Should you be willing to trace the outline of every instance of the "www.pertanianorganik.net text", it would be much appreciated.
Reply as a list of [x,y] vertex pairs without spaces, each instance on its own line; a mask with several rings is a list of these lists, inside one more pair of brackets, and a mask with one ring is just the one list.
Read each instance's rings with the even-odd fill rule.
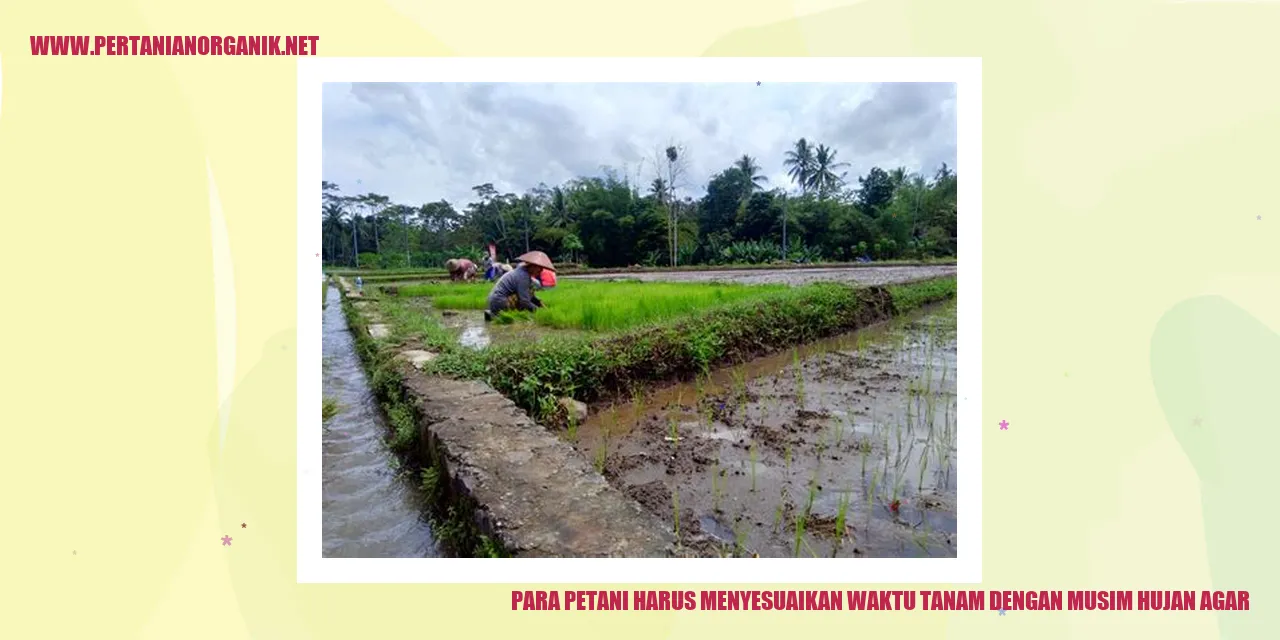
[[90,55],[131,56],[315,56],[319,36],[90,36],[67,36],[46,35],[30,37],[31,54],[35,56],[70,56]]

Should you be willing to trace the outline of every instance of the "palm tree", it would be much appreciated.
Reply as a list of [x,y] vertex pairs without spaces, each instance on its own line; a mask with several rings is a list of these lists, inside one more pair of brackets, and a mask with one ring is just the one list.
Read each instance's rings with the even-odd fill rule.
[[814,160],[812,149],[803,137],[796,142],[793,150],[787,152],[783,165],[789,168],[788,174],[801,189],[802,193],[807,193],[810,186]]
[[566,199],[564,191],[561,187],[555,187],[551,192],[550,199],[546,210],[547,220],[550,226],[558,228],[568,228],[573,222]]
[[650,186],[650,193],[654,196],[660,204],[665,202],[666,196],[666,182],[660,177],[654,179]]
[[814,155],[810,177],[811,186],[818,191],[819,198],[824,198],[829,194],[839,189],[842,184],[847,173],[843,172],[837,175],[836,171],[848,166],[848,163],[835,161],[836,151],[820,144],[817,148]]
[[358,233],[358,227],[362,217],[357,213],[360,206],[360,197],[350,196],[344,196],[338,200],[340,208],[348,213],[350,217],[353,235],[353,264],[355,268],[359,268]]
[[760,173],[760,168],[753,158],[745,154],[736,161],[733,166],[740,170],[748,179],[749,183],[749,192],[753,192],[759,189],[763,188],[762,183],[768,182],[768,178]]
[[360,197],[362,206],[366,207],[373,220],[375,244],[375,252],[380,253],[380,242],[379,227],[390,201],[387,196],[374,193],[367,193]]
[[406,267],[413,267],[410,246],[410,234],[411,226],[408,220],[413,213],[412,208],[406,205],[400,204],[395,204],[390,206],[388,210],[394,210],[394,214],[397,218],[402,227],[404,240],[406,261]]
[[905,183],[910,176],[910,175],[905,167],[897,167],[889,172],[890,180],[894,186],[895,191]]
[[344,212],[341,205],[337,202],[327,202],[323,207],[323,228],[328,229],[329,231],[325,250],[330,261],[336,261],[337,257],[337,248],[336,243],[340,236]]
[[674,190],[676,176],[675,174],[680,151],[675,145],[665,148],[669,177],[666,185],[670,196],[668,200],[670,241],[670,258],[672,267],[676,265],[679,233],[678,226],[678,211],[676,207]]

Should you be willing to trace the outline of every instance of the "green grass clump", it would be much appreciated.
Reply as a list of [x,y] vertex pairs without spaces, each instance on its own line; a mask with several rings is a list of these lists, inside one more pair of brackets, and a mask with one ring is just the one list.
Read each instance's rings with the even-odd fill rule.
[[377,308],[389,324],[395,339],[417,339],[428,349],[438,352],[456,347],[456,336],[434,318],[413,306],[406,301],[384,296],[377,300]]
[[337,401],[331,398],[325,397],[322,402],[322,422],[326,422],[339,412],[339,406]]
[[[538,325],[556,329],[571,329],[601,332],[616,331],[669,320],[717,306],[745,300],[759,299],[787,289],[785,285],[752,286],[739,284],[639,282],[635,281],[606,282],[564,280],[554,289],[540,291],[536,294],[546,305],[532,316]],[[487,284],[461,284],[442,282],[403,287],[398,291],[401,297],[430,297],[434,306],[440,309],[467,310],[484,310],[492,287]]]
[[956,296],[956,279],[952,277],[947,277],[888,287],[893,300],[894,306],[898,314],[904,314],[927,304]]

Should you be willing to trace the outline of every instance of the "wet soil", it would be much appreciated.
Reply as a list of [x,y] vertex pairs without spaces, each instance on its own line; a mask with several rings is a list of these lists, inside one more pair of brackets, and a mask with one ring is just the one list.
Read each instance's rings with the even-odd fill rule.
[[744,270],[619,273],[563,276],[572,279],[628,279],[646,281],[693,282],[705,281],[734,282],[744,284],[786,284],[796,286],[823,281],[842,282],[863,285],[882,285],[955,275],[956,265],[925,265],[909,266],[876,266],[819,268],[809,269]]
[[768,557],[954,557],[956,553],[956,492],[955,479],[956,383],[955,303],[949,302],[855,332],[716,372],[701,381],[670,386],[628,403],[595,408],[583,425],[563,434],[615,485],[678,531],[687,553],[706,556],[757,555]]
[[399,465],[396,457],[383,443],[389,427],[370,389],[339,301],[340,295],[336,287],[328,287],[323,314],[323,396],[337,403],[338,412],[323,425],[322,506],[323,556],[328,557],[368,558],[411,557],[434,557],[440,555],[429,524],[422,518],[418,490],[397,472]]

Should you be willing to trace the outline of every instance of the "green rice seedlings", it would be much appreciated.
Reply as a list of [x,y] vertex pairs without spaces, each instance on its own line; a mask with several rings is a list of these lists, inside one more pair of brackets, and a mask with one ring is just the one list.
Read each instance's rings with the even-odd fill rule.
[[745,372],[741,366],[737,366],[732,369],[731,373],[733,380],[737,398],[738,404],[742,405],[746,403],[747,393]]
[[928,455],[929,449],[925,446],[922,450],[919,462],[920,467],[917,488],[918,493],[923,493],[924,486],[923,481],[928,463]]
[[713,511],[720,512],[720,504],[723,492],[723,482],[722,473],[719,466],[718,459],[712,470],[712,474],[711,481],[712,485],[713,507]]
[[811,508],[818,491],[818,478],[821,468],[820,464],[816,466],[808,484],[809,491],[807,504],[805,508],[807,512]]
[[603,474],[606,465],[610,435],[610,430],[607,426],[604,430],[602,440],[595,452],[594,466],[599,473]]
[[735,551],[734,555],[737,557],[745,557],[745,551],[746,529],[743,518],[739,518],[735,523],[734,527],[735,547]]
[[869,490],[867,495],[868,509],[872,507],[877,494],[878,484],[877,474],[875,469],[873,469]]
[[785,446],[784,451],[784,458],[786,466],[786,469],[789,473],[791,469],[792,449],[792,445],[790,441],[788,441]]
[[794,517],[794,527],[795,531],[794,544],[794,549],[793,553],[794,557],[799,557],[800,550],[803,539],[807,517],[799,514]]
[[679,496],[679,490],[677,486],[673,491],[672,503],[673,505],[674,533],[678,540],[680,533],[680,519]]
[[929,550],[927,545],[929,541],[931,531],[928,522],[927,518],[923,518],[921,522],[923,525],[923,530],[918,529],[912,534],[918,546],[929,556]]
[[753,439],[750,444],[749,452],[749,456],[751,467],[751,492],[756,492],[756,471],[758,458],[756,444]]
[[639,426],[645,413],[645,404],[646,400],[642,391],[638,388],[633,391],[633,405],[635,420],[635,425]]
[[915,529],[912,533],[913,542],[926,554],[929,554],[928,543],[928,532]]
[[674,417],[669,417],[668,433],[668,437],[673,444],[673,447],[678,447],[679,435],[677,422]]
[[800,514],[796,516],[795,521],[796,534],[794,555],[798,558],[800,548],[803,540],[804,530],[812,511],[812,507],[817,494],[817,470],[816,470],[809,484],[808,494],[806,503]]
[[894,432],[896,441],[895,454],[896,455],[895,462],[895,467],[901,466],[901,456],[903,441],[903,430],[901,422],[897,422],[895,425]]
[[793,348],[793,363],[797,401],[800,409],[803,409],[805,405],[805,383],[803,374],[803,370],[801,366],[798,353],[798,349]]
[[845,534],[847,514],[851,496],[852,490],[848,490],[841,493],[839,500],[835,526],[836,544],[838,548],[842,542]]

